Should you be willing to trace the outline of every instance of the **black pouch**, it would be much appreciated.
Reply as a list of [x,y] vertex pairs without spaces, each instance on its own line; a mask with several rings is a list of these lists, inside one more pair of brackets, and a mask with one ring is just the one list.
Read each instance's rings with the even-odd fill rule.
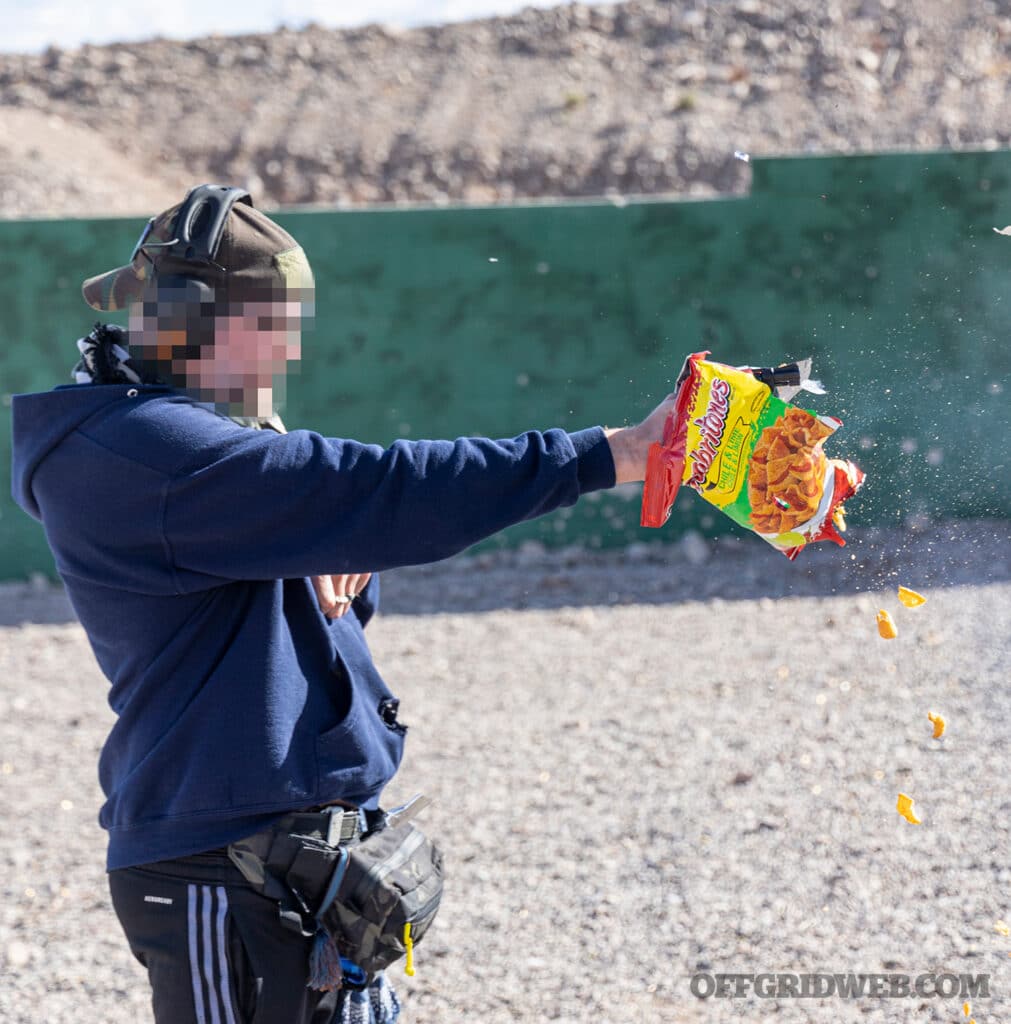
[[441,901],[444,872],[441,851],[415,826],[409,822],[386,827],[340,849],[342,857],[334,871],[322,903],[316,911],[315,917],[341,954],[372,976],[407,954],[409,973],[413,973],[411,959],[412,947],[424,937],[436,915]]
[[282,820],[279,827],[229,845],[229,857],[256,890],[278,902],[281,923],[307,937],[316,933],[310,970],[310,986],[325,989],[349,981],[343,959],[355,965],[367,981],[406,954],[408,973],[413,973],[413,945],[424,937],[437,913],[443,889],[443,859],[438,847],[407,819],[428,801],[418,797],[407,806],[390,814],[375,812],[373,826],[362,838],[349,841],[327,841],[325,828],[308,835],[290,829],[305,824],[296,814]]

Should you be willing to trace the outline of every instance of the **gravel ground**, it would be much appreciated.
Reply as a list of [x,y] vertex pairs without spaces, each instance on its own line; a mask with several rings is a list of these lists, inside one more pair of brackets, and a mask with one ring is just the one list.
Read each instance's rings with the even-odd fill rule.
[[[404,766],[388,792],[388,803],[421,789],[437,799],[424,818],[448,854],[448,888],[441,916],[418,953],[416,978],[397,977],[408,1024],[568,1021],[953,1021],[961,1018],[961,999],[696,1000],[688,986],[695,971],[989,972],[991,998],[973,1000],[978,1023],[1011,1020],[1011,941],[994,924],[1011,919],[1011,784],[1004,757],[1011,727],[1007,663],[1011,614],[1011,522],[941,524],[915,532],[855,531],[848,549],[810,550],[792,565],[753,539],[681,542],[601,554],[525,550],[467,557],[384,576],[385,610],[368,629],[378,662],[400,696],[410,734]],[[106,895],[95,761],[112,716],[101,697],[105,684],[61,590],[39,581],[0,587],[0,963],[0,1019],[9,1024],[125,1024],[147,1019],[147,984],[125,947]],[[879,640],[873,619],[879,606],[892,610],[901,633],[894,642]],[[930,601],[915,612],[898,606],[895,582],[923,589]],[[923,825],[908,825],[894,812],[897,791],[913,794]],[[941,740],[930,739],[929,709],[944,713],[949,728]]]

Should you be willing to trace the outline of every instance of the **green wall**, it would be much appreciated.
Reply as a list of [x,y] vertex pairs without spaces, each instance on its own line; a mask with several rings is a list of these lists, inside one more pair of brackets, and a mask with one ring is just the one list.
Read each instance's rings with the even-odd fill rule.
[[[303,210],[275,215],[305,246],[317,278],[317,323],[304,340],[301,373],[289,380],[286,424],[383,444],[399,437],[510,436],[532,427],[618,425],[644,415],[669,389],[687,352],[704,347],[725,363],[769,364],[811,355],[829,394],[809,404],[845,420],[828,452],[854,458],[868,473],[868,483],[849,507],[851,524],[895,524],[914,517],[1011,517],[1011,470],[1007,457],[1011,320],[1011,240],[992,231],[1011,223],[1011,152],[754,160],[751,195],[720,200],[607,202],[454,209]],[[95,320],[78,295],[81,278],[124,262],[145,219],[0,223],[0,290],[3,296],[0,397],[68,382],[77,339]],[[673,539],[688,525],[708,533],[736,528],[689,491],[680,497],[670,523],[661,532],[638,528],[639,488],[627,488],[513,529],[499,539],[604,545]],[[53,570],[41,530],[11,502],[6,477],[0,504],[0,578]],[[0,420],[0,462],[9,468],[9,420]]]

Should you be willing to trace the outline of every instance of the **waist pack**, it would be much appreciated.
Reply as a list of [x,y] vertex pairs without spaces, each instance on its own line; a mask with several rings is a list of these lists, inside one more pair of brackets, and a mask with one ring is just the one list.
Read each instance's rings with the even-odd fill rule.
[[[267,831],[229,845],[228,855],[255,889],[278,902],[282,923],[306,936],[315,935],[310,972],[310,987],[324,989],[369,983],[375,975],[406,955],[408,973],[413,973],[413,946],[424,937],[437,913],[443,890],[443,858],[438,848],[421,830],[395,813],[380,813],[363,835],[348,839],[334,836],[334,829],[324,823],[306,830],[307,814],[291,814]],[[290,825],[300,826],[303,831],[290,831]]]

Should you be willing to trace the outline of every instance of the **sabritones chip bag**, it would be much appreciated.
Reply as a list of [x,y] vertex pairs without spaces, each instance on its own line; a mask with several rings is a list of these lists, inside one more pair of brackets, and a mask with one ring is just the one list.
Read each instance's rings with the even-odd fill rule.
[[823,444],[842,424],[837,418],[813,413],[788,402],[803,389],[821,395],[823,388],[810,378],[810,360],[772,368],[734,367],[707,360],[708,351],[689,356],[675,385],[676,407],[665,423],[662,443],[651,445],[644,486],[641,525],[656,528],[666,523],[682,483],[687,485],[742,526],[757,533],[792,560],[809,543],[828,539],[843,546],[843,504],[861,486],[865,474],[850,461],[826,458]]

